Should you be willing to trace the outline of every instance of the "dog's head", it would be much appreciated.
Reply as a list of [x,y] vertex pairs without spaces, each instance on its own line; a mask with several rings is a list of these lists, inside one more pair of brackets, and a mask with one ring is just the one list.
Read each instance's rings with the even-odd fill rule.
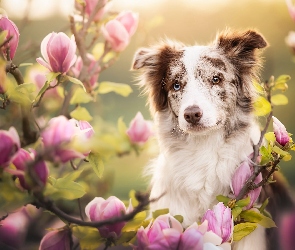
[[267,43],[263,37],[255,31],[251,30],[244,32],[233,32],[228,30],[219,34],[213,43],[207,46],[195,46],[187,47],[182,44],[170,41],[163,42],[151,48],[141,49],[136,53],[132,67],[135,70],[141,69],[141,84],[145,91],[149,96],[149,102],[152,112],[164,112],[171,111],[178,122],[177,126],[183,131],[189,133],[207,133],[215,129],[226,126],[233,120],[237,118],[251,113],[253,101],[255,94],[252,84],[252,80],[257,77],[257,73],[260,67],[260,57],[256,50],[266,47]]

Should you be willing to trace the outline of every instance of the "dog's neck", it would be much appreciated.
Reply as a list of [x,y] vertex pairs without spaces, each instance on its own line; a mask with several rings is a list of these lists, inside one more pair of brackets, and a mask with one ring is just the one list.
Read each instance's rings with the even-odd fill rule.
[[[160,150],[161,153],[159,167],[153,171],[160,171],[156,174],[157,178],[152,180],[154,186],[158,186],[157,182],[161,181],[162,191],[155,187],[156,192],[152,191],[152,198],[161,195],[160,191],[166,195],[158,201],[157,208],[170,207],[170,212],[176,214],[181,214],[187,217],[184,223],[188,225],[194,221],[198,220],[204,213],[216,200],[216,196],[220,194],[228,195],[230,191],[230,185],[232,176],[235,170],[240,164],[252,151],[252,143],[256,143],[260,132],[258,127],[254,120],[249,120],[248,126],[244,126],[240,131],[235,131],[237,135],[230,137],[226,135],[226,130],[214,130],[207,134],[201,135],[187,134],[182,131],[177,129],[172,121],[176,118],[169,111],[156,113],[155,120]],[[191,213],[188,212],[193,204],[196,208],[197,214],[190,218]]]

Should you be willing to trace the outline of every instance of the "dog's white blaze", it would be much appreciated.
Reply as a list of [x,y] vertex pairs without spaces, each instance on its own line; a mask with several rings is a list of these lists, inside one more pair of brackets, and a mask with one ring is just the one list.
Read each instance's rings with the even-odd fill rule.
[[216,126],[218,119],[218,111],[216,110],[216,106],[212,104],[208,95],[208,90],[201,81],[202,80],[195,77],[195,71],[198,63],[200,63],[200,58],[206,51],[207,47],[203,46],[194,46],[192,47],[186,47],[184,50],[183,62],[185,67],[187,79],[188,79],[184,91],[182,95],[181,103],[178,117],[179,121],[179,125],[182,130],[186,131],[189,125],[184,118],[184,113],[185,109],[191,106],[198,106],[202,110],[203,114],[201,119],[199,123],[202,126],[210,128]]

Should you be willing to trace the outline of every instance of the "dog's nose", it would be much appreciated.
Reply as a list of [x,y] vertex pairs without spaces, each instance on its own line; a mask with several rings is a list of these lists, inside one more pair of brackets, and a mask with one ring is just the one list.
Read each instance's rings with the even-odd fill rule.
[[184,110],[184,117],[185,119],[188,123],[195,124],[199,122],[202,116],[202,110],[197,106],[191,106],[189,107]]

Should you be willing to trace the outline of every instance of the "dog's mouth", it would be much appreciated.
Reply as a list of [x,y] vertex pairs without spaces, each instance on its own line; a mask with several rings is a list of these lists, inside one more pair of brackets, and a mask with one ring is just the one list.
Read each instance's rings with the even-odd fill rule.
[[213,125],[207,126],[203,124],[195,123],[197,124],[187,124],[186,128],[184,130],[185,132],[190,133],[200,133],[202,134],[210,132],[214,130],[216,130],[222,127],[222,122],[223,121],[219,120]]

